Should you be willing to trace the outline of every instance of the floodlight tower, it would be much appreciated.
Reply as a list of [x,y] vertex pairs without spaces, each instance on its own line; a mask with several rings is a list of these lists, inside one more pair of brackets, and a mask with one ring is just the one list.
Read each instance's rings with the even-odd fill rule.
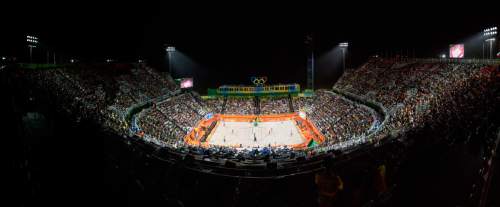
[[39,42],[38,41],[38,37],[30,35],[28,35],[27,34],[26,39],[29,49],[30,63],[32,63],[32,52],[33,48],[36,48]]
[[483,30],[483,36],[485,40],[485,42],[489,42],[489,58],[492,59],[493,57],[493,44],[495,40],[496,42],[497,31],[497,27],[495,26],[496,27],[491,27]]
[[343,61],[342,60],[343,67],[343,71],[341,72],[344,72],[345,71],[346,53],[348,46],[348,42],[343,42],[339,44],[339,46],[341,49],[342,53],[342,57]]
[[175,47],[171,46],[167,46],[166,50],[168,55],[169,69],[169,73],[172,77],[173,60],[173,54],[175,53],[176,49]]
[[313,36],[312,34],[308,34],[304,42],[306,46],[308,55],[307,60],[307,88],[313,90],[314,92],[314,45]]

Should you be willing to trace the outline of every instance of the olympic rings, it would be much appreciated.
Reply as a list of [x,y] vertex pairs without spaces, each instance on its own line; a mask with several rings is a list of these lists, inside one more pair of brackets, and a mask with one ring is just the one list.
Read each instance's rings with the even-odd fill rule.
[[267,81],[267,77],[251,77],[251,82],[256,85],[259,86],[260,86],[264,85]]

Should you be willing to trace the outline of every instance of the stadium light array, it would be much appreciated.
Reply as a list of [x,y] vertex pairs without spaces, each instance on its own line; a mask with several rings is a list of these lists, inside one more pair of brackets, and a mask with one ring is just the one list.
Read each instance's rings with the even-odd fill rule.
[[39,42],[38,37],[32,35],[28,35],[27,34],[26,39],[29,49],[30,62],[32,62],[32,49],[37,47],[37,46]]
[[168,46],[166,49],[167,52],[175,52],[176,50],[176,48],[172,46]]
[[26,40],[28,44],[29,45],[33,47],[37,47],[36,46],[38,43],[38,37],[29,35],[27,35],[26,38]]
[[344,48],[347,47],[348,47],[348,43],[347,42],[343,42],[339,44],[339,46]]
[[[491,27],[483,30],[483,37],[485,38],[485,42],[488,42],[489,44],[489,58],[492,59],[493,57],[493,43],[496,39],[495,38],[497,35],[497,27],[495,26],[496,27]],[[484,43],[483,45],[483,52],[484,50]],[[484,52],[483,53],[484,55]]]
[[490,27],[492,28],[484,29],[483,32],[483,36],[487,37],[492,36],[496,36],[497,32],[497,27]]

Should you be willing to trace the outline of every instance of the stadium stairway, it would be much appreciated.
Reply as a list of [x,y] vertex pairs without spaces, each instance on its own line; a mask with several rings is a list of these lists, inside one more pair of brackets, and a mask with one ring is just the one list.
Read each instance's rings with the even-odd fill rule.
[[294,109],[291,95],[289,94],[288,93],[289,112],[292,113],[294,112]]
[[201,97],[198,93],[192,92],[190,92],[191,95],[196,102],[199,106],[204,106],[205,104],[201,98]]

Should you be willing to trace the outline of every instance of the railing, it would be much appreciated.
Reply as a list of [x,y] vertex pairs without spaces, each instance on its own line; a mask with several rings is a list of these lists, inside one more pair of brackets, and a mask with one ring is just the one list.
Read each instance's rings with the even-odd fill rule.
[[293,94],[298,94],[300,91],[300,84],[276,84],[278,85],[260,86],[232,86],[228,85],[220,86],[216,91],[218,95],[228,96],[249,96],[270,95]]

